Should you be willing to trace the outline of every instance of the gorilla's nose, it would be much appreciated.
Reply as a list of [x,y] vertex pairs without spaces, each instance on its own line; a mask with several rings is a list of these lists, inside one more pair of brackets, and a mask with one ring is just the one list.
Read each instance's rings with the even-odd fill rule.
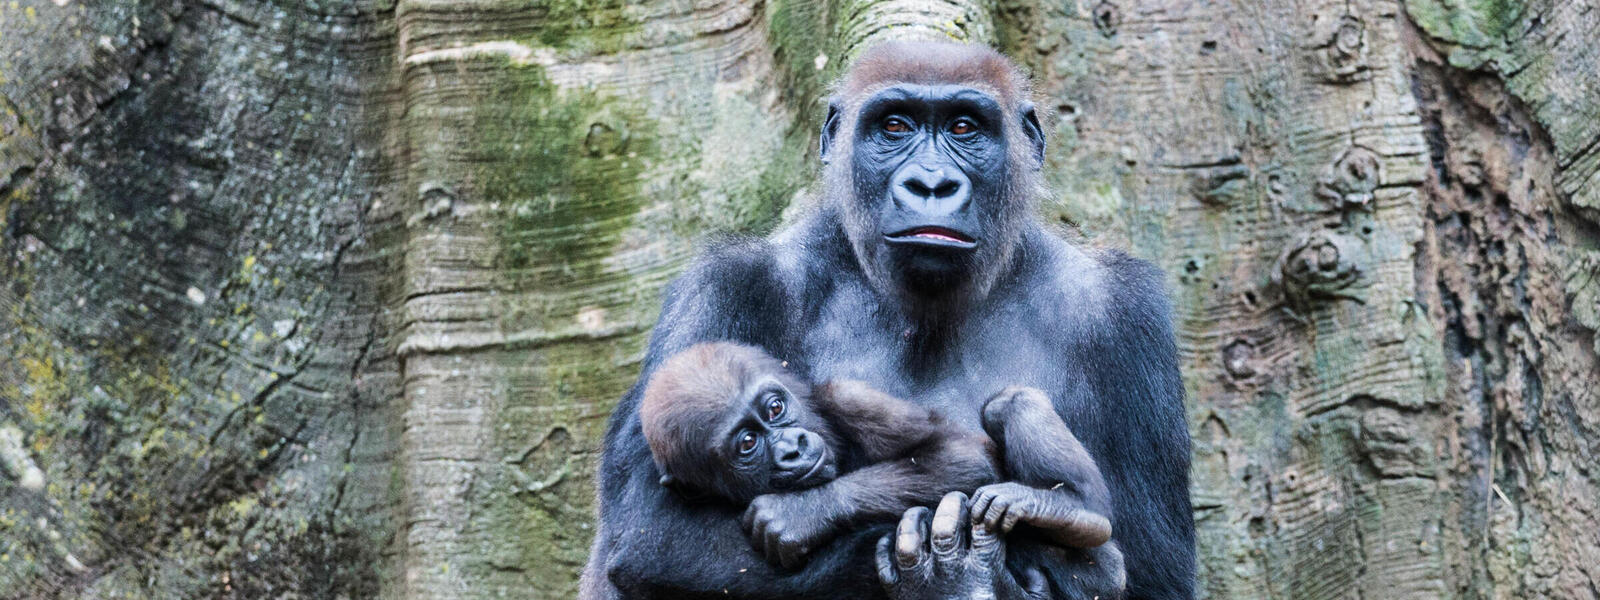
[[807,431],[790,429],[781,433],[773,444],[774,455],[777,467],[782,470],[799,470],[810,469],[815,462],[814,449],[816,440],[811,439],[814,434]]
[[891,186],[894,199],[903,206],[929,216],[939,217],[951,215],[963,208],[968,199],[969,180],[960,170],[949,166],[930,168],[919,165],[910,165],[900,171]]

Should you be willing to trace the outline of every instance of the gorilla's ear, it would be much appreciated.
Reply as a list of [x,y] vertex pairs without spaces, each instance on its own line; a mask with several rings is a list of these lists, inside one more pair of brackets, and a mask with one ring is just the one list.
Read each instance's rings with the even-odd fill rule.
[[706,495],[668,474],[663,474],[659,480],[660,484],[686,501],[693,502],[704,500]]
[[831,143],[837,134],[842,113],[842,108],[837,98],[830,98],[827,115],[822,126],[819,141],[819,154],[823,164],[829,164],[829,152]]
[[1025,100],[1019,107],[1019,113],[1022,118],[1021,123],[1023,131],[1033,146],[1035,162],[1034,169],[1040,169],[1043,164],[1045,153],[1045,138],[1033,103]]

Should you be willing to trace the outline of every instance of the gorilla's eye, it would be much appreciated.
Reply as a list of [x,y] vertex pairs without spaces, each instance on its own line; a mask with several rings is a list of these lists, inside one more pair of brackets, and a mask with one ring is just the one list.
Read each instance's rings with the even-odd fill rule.
[[759,439],[757,435],[751,431],[744,431],[738,439],[737,448],[740,454],[748,455],[754,451],[758,443]]
[[785,404],[782,398],[776,394],[770,394],[766,400],[766,407],[767,417],[769,421],[775,420],[784,414],[785,410]]
[[888,132],[895,133],[907,133],[911,131],[910,125],[905,121],[899,118],[891,117],[886,120],[883,125],[883,129]]
[[949,132],[955,135],[963,135],[976,131],[976,125],[971,121],[967,119],[959,119],[949,127]]

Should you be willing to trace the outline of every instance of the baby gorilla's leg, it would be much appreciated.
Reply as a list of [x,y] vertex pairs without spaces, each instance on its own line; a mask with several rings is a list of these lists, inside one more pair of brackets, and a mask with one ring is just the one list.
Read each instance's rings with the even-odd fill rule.
[[987,402],[983,414],[984,427],[992,438],[1001,445],[1008,482],[980,487],[974,495],[972,514],[975,521],[982,521],[997,530],[1009,532],[1019,523],[1027,524],[1055,543],[1076,548],[1092,548],[1105,543],[1111,537],[1111,524],[1103,511],[1108,509],[1109,493],[1091,457],[1059,417],[1046,394],[1031,388],[1009,388]]

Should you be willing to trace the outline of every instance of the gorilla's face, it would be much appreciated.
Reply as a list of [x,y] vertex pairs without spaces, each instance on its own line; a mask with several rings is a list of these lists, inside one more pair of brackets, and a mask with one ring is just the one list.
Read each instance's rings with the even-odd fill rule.
[[829,482],[838,475],[838,454],[830,448],[831,436],[821,418],[776,378],[763,378],[754,382],[731,403],[726,414],[709,416],[717,420],[717,433],[707,440],[706,455],[714,458],[704,463],[710,472],[697,483],[727,498],[746,503],[761,494],[810,488]]
[[[886,87],[864,98],[858,107],[848,168],[851,185],[848,206],[850,235],[865,268],[873,271],[874,278],[920,297],[935,298],[971,292],[974,283],[987,286],[984,275],[992,274],[1008,256],[1026,212],[1025,190],[1016,190],[1012,152],[1007,112],[991,93],[963,85],[924,85],[903,83]],[[1038,124],[1027,106],[1022,132]],[[829,123],[837,128],[837,114],[830,114]]]

